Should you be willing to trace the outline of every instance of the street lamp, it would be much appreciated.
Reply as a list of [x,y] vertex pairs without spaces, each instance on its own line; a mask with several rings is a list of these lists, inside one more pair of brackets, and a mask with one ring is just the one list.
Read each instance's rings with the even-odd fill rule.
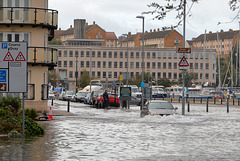
[[75,68],[76,66],[75,73],[76,82],[75,87],[75,93],[77,93],[77,84],[78,72],[77,73],[78,61],[77,60],[78,56],[76,54]]
[[91,48],[89,48],[90,52],[89,54],[90,58],[90,65],[89,63],[90,67],[90,94],[91,92],[91,86],[92,72],[92,53]]
[[128,34],[123,34],[123,36],[127,36],[127,85],[128,87],[129,74],[129,60],[128,47],[128,38],[129,40]]
[[144,89],[143,91],[144,87],[143,89],[142,84],[144,81],[144,66],[145,68],[144,63],[144,16],[138,16],[135,18],[139,18],[142,19],[142,66],[141,64],[142,72],[142,83],[141,84],[142,90],[141,105],[141,111],[143,109],[144,99],[143,95],[144,93]]

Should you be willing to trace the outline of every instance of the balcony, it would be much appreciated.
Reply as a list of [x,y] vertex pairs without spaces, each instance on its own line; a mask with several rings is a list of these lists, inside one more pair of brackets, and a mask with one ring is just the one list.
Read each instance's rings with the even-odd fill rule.
[[47,66],[51,69],[56,66],[57,66],[57,50],[56,48],[42,47],[28,47],[28,64],[32,64],[34,66],[38,65]]
[[57,10],[45,9],[41,8],[21,7],[0,7],[0,25],[8,25],[6,26],[14,25],[18,25],[22,26],[26,25],[30,25],[34,27],[40,27],[47,28],[49,31],[49,42],[54,36],[54,29],[57,29],[58,25],[58,12]]

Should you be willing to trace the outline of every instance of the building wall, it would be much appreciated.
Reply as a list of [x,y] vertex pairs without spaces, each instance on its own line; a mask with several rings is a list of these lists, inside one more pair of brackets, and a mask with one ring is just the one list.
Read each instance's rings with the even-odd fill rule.
[[[87,31],[86,34],[86,39],[102,39],[105,40],[103,43],[103,46],[106,46],[106,37],[106,32],[97,26],[94,26],[92,29]],[[99,38],[98,37],[99,32],[101,37]]]
[[[75,82],[75,78],[74,73],[76,69],[75,64],[76,59],[74,55],[72,57],[68,57],[71,50],[74,54],[77,50],[80,55],[78,58],[78,71],[85,69],[90,72],[90,66],[85,65],[91,61],[96,63],[92,68],[93,76],[98,77],[98,71],[100,74],[100,80],[105,81],[107,77],[109,82],[116,81],[118,80],[120,74],[127,71],[125,64],[128,61],[125,55],[127,48],[91,48],[91,51],[95,52],[95,56],[90,60],[90,57],[86,57],[86,52],[90,52],[90,49],[85,47],[72,47],[62,46],[57,48],[62,55],[58,57],[59,65],[56,70],[67,70],[67,75],[69,83]],[[177,81],[179,78],[179,74],[183,71],[179,70],[178,64],[182,58],[181,54],[176,53],[176,48],[145,48],[145,72],[150,72],[155,79],[163,78],[167,78],[171,80]],[[204,75],[208,74],[208,78],[204,77],[204,82],[209,82],[214,84],[216,77],[216,63],[215,50],[206,50],[205,56],[202,49],[192,49],[193,54],[188,56],[188,62],[192,66],[188,68],[188,72],[198,73],[198,79],[194,80],[194,82],[199,84],[203,81],[200,79],[200,75],[204,69],[200,68],[200,64],[205,67]],[[141,74],[141,48],[129,48],[129,72],[132,76],[137,74]],[[70,72],[73,72],[72,77],[68,77]],[[68,52],[67,53],[66,57],[64,57],[64,51]],[[101,52],[101,57],[98,57],[98,52]],[[70,61],[72,61],[72,65],[73,66],[69,67]],[[101,63],[101,66],[97,66],[98,62]],[[109,57],[109,53],[113,53],[111,57]],[[64,61],[68,63],[64,67]],[[109,67],[109,63],[113,63],[111,67]],[[118,67],[114,67],[114,63],[116,63]],[[105,68],[103,65],[104,61],[106,64]],[[103,56],[103,53],[106,53],[106,57]],[[117,57],[114,57],[114,53],[115,52]],[[81,56],[81,52],[85,53]],[[81,62],[85,63],[81,66]],[[158,67],[158,63],[160,63],[160,67]],[[195,68],[196,63],[198,68]],[[105,72],[106,76],[103,76]],[[133,64],[133,67],[130,65]],[[122,64],[122,66],[119,65]]]
[[168,36],[164,38],[164,47],[176,47],[175,40],[176,42],[176,39],[177,37],[180,43],[179,45],[178,43],[178,47],[182,47],[183,45],[183,36],[179,34],[179,33],[174,30],[173,29],[173,33],[172,31]]

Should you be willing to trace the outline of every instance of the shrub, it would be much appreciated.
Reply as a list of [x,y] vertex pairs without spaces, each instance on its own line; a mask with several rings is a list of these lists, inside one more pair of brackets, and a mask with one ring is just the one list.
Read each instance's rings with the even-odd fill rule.
[[26,109],[25,112],[25,116],[27,116],[27,117],[32,119],[35,120],[35,119],[38,115],[35,109]]
[[1,98],[0,101],[0,107],[2,107],[11,111],[12,112],[17,113],[21,107],[21,102],[20,98],[10,96],[6,98],[6,97]]

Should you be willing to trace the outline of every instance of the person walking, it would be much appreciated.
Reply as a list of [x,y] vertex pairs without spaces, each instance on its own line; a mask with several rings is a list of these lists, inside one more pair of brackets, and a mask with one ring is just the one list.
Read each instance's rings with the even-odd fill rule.
[[104,107],[105,109],[108,108],[109,98],[107,90],[106,89],[103,95],[104,103]]

